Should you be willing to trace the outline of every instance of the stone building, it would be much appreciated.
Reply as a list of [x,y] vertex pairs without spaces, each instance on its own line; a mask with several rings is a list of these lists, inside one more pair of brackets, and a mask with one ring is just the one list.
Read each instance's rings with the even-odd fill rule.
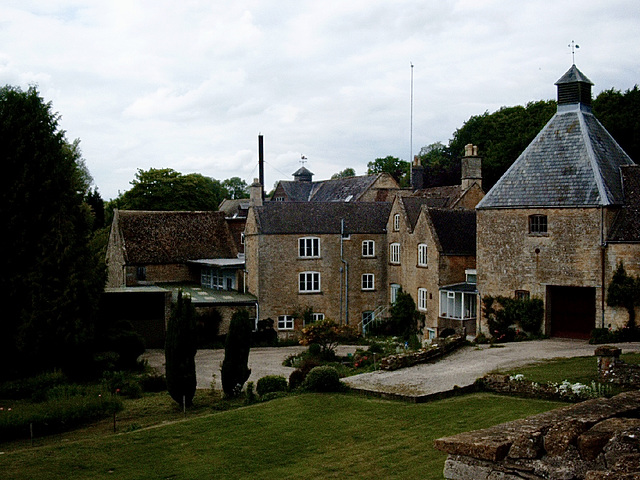
[[318,181],[313,182],[313,173],[303,166],[293,174],[294,181],[279,181],[271,197],[271,201],[286,202],[290,201],[297,202],[353,202],[357,201],[370,202],[391,201],[399,189],[399,185],[391,175],[387,173],[372,175],[358,176]]
[[477,277],[480,296],[538,297],[544,301],[545,311],[544,332],[550,335],[588,338],[593,327],[622,327],[620,312],[606,306],[606,289],[618,261],[623,259],[629,271],[638,271],[638,251],[637,167],[594,116],[591,107],[591,81],[573,65],[557,83],[558,99],[557,112],[531,143],[477,206]]
[[459,330],[464,327],[468,335],[474,335],[476,328],[476,293],[475,283],[476,217],[474,208],[484,195],[481,185],[481,160],[477,153],[477,147],[469,145],[462,160],[462,177],[460,185],[439,187],[417,190],[409,195],[398,195],[394,201],[387,226],[387,239],[389,251],[388,273],[389,291],[388,306],[392,304],[399,289],[410,294],[423,318],[423,339],[433,339],[446,328]]
[[[220,319],[220,333],[225,332],[233,312],[240,308],[248,308],[255,315],[256,299],[244,291],[244,257],[240,254],[224,212],[200,211],[137,211],[115,210],[106,256],[108,277],[105,294],[108,299],[110,314],[117,317],[132,319],[131,309],[143,304],[149,309],[163,313],[155,316],[153,321],[166,324],[170,310],[165,304],[164,295],[159,296],[157,292],[166,292],[175,299],[179,290],[190,296],[193,304],[200,313],[216,314]],[[153,343],[159,343],[157,325],[154,329]],[[143,335],[149,340],[148,331],[142,331]],[[164,304],[156,305],[160,300]]]
[[272,318],[281,337],[301,328],[304,322],[303,311],[308,310],[312,315],[311,320],[329,318],[344,324],[356,325],[372,316],[376,310],[387,305],[387,268],[386,226],[391,206],[389,202],[266,202],[264,206],[249,209],[245,234],[247,289],[259,299],[259,319]]

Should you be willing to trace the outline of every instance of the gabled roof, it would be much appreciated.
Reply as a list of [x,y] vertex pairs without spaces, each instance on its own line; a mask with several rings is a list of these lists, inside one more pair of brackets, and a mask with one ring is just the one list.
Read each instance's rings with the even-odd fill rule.
[[574,66],[556,83],[558,87],[558,110],[538,135],[479,203],[476,208],[582,207],[621,205],[623,201],[620,167],[634,163],[594,116],[590,106],[590,93],[591,81]]
[[358,201],[380,178],[383,174],[376,175],[368,175],[340,178],[313,182],[309,181],[280,181],[279,183],[290,202],[341,202]]
[[608,241],[625,243],[629,242],[640,243],[640,165],[621,167],[625,200],[623,207],[617,216],[610,231]]
[[254,211],[258,230],[261,234],[341,234],[341,220],[344,220],[344,234],[371,233],[384,233],[391,208],[391,204],[387,202],[358,202],[354,203],[338,202],[269,202],[261,207],[254,207]]
[[434,208],[423,206],[422,211],[428,218],[432,226],[441,250],[444,255],[454,255],[475,256],[476,252],[476,212],[473,210],[458,210]]
[[184,263],[190,260],[208,258],[233,258],[237,256],[237,251],[223,212],[205,211],[137,211],[117,210],[114,219],[114,225],[120,235],[124,251],[125,263],[133,265]]
[[243,198],[241,199],[224,199],[219,206],[218,210],[224,212],[226,217],[231,218],[246,217],[248,209],[250,205],[250,198]]

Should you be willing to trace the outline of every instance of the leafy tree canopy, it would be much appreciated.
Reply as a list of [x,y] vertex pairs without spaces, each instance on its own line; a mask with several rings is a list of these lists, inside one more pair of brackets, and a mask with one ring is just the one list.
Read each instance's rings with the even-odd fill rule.
[[348,167],[341,171],[332,175],[331,178],[332,179],[346,178],[356,176],[356,171],[352,168]]
[[170,168],[160,169],[151,168],[147,171],[139,169],[135,179],[131,182],[132,188],[117,198],[114,202],[117,208],[129,210],[157,210],[161,211],[184,210],[217,210],[220,203],[225,197],[226,191],[220,181],[196,173],[182,174]]
[[225,194],[225,198],[234,199],[249,198],[249,194],[248,187],[247,183],[239,177],[232,177],[222,181],[222,185],[226,190]]
[[367,173],[370,175],[387,172],[402,186],[408,186],[409,168],[409,163],[402,160],[396,157],[390,156],[382,158],[378,158],[368,163],[368,169]]

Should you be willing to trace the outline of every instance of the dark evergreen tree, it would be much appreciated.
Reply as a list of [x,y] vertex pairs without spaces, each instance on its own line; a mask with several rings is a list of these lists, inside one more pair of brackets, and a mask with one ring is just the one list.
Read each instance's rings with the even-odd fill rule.
[[165,344],[166,376],[167,388],[171,397],[180,405],[191,406],[196,388],[196,377],[195,356],[197,351],[196,342],[196,315],[190,297],[184,296],[180,290],[168,323]]
[[248,359],[250,350],[252,326],[252,322],[248,311],[243,309],[233,313],[225,343],[225,355],[221,369],[221,378],[223,390],[226,396],[231,397],[235,397],[239,395],[244,384],[250,376],[251,371],[248,367]]
[[0,378],[31,373],[60,366],[70,371],[87,366],[91,355],[95,319],[99,297],[104,285],[104,273],[89,247],[92,223],[91,210],[84,201],[91,179],[81,157],[78,142],[68,143],[58,124],[59,117],[32,86],[27,92],[16,87],[6,86],[0,89],[0,140],[4,172],[4,186],[0,191],[0,215],[4,223],[4,253],[0,261],[0,298],[4,309],[0,321]]
[[610,89],[602,92],[593,100],[593,111],[598,119],[625,151],[636,163],[640,162],[640,90],[637,85],[623,93],[618,90]]
[[615,307],[624,307],[628,312],[629,317],[627,327],[634,330],[637,327],[635,319],[635,307],[640,304],[640,277],[636,277],[627,274],[622,262],[620,262],[607,289],[607,305]]
[[393,325],[394,334],[401,336],[406,341],[410,340],[413,335],[417,332],[419,316],[415,303],[410,294],[401,290],[397,292],[396,300],[390,309],[391,321]]

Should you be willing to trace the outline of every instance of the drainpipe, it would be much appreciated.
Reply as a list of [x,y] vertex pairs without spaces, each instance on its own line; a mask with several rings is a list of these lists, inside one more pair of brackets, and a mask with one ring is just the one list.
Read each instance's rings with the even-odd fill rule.
[[[344,219],[341,219],[340,247],[340,251],[341,261],[344,267],[344,294],[345,316],[345,324],[349,324],[348,298],[348,262],[344,258],[344,249],[343,245],[344,239]],[[341,309],[342,307],[342,297],[341,299]],[[342,296],[342,288],[341,290],[341,298]],[[341,283],[342,281],[342,275],[341,277]]]
[[605,282],[605,269],[606,261],[605,257],[607,245],[604,235],[604,206],[600,205],[601,213],[601,247],[600,251],[601,261],[601,322],[601,328],[605,328],[605,295],[606,291]]

